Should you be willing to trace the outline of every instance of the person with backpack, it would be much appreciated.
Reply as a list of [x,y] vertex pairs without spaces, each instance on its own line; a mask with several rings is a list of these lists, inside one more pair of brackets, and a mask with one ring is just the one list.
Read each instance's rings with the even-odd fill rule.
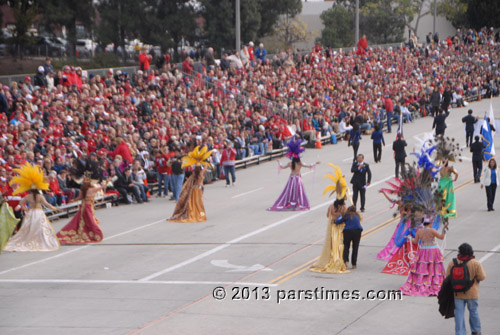
[[454,310],[455,320],[455,335],[466,335],[465,314],[465,306],[467,306],[470,315],[469,320],[472,335],[481,335],[481,325],[478,310],[479,282],[485,279],[486,275],[481,263],[475,259],[472,246],[467,243],[462,243],[458,249],[458,256],[449,263],[446,274],[450,277],[451,285],[455,295],[454,300],[455,306]]

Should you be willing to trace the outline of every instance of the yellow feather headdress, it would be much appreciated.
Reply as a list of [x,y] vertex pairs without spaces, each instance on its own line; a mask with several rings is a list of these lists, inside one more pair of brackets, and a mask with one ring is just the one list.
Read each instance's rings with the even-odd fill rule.
[[334,168],[335,174],[328,174],[324,177],[331,180],[334,184],[329,185],[324,189],[323,196],[330,192],[329,196],[332,196],[335,191],[337,200],[345,199],[348,195],[347,183],[344,176],[341,171],[340,167],[334,165],[330,163],[327,164]]
[[18,185],[13,193],[15,195],[20,194],[33,189],[44,190],[49,190],[49,184],[48,184],[41,168],[37,165],[32,165],[28,162],[20,168],[13,169],[18,175],[10,180],[10,185]]
[[188,155],[183,157],[182,159],[183,163],[182,164],[182,168],[188,167],[193,165],[200,166],[204,165],[208,167],[212,166],[211,165],[210,163],[205,161],[211,156],[212,150],[208,151],[208,147],[204,146],[200,151],[200,146],[196,146],[194,150],[190,152],[189,153]]

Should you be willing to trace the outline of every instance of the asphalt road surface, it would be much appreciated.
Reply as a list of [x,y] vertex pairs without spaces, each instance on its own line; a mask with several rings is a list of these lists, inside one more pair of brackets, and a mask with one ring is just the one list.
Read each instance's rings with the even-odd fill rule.
[[[0,255],[0,335],[160,334],[398,334],[453,334],[454,319],[444,320],[438,312],[437,297],[399,297],[396,292],[404,282],[406,277],[380,273],[386,263],[375,259],[376,254],[386,245],[395,228],[394,210],[378,191],[394,174],[392,149],[395,132],[386,135],[381,164],[374,164],[371,139],[367,136],[362,139],[359,152],[364,153],[373,173],[372,185],[368,188],[366,210],[362,224],[364,228],[358,259],[358,268],[348,274],[318,274],[307,270],[321,252],[327,223],[326,208],[334,200],[321,196],[328,180],[322,177],[332,171],[327,162],[339,165],[349,181],[352,150],[345,142],[307,150],[302,158],[304,162],[322,161],[315,171],[303,170],[303,179],[311,206],[308,212],[266,212],[276,199],[287,181],[289,171],[285,170],[278,174],[277,163],[271,162],[237,171],[237,185],[226,189],[222,181],[205,187],[204,200],[208,221],[204,223],[171,223],[164,221],[173,211],[175,202],[155,198],[149,204],[114,207],[95,211],[105,235],[103,243],[83,246],[62,246],[58,252],[36,253],[4,253]],[[471,243],[488,276],[480,286],[479,310],[484,334],[498,334],[500,271],[500,220],[497,212],[486,212],[486,192],[472,182],[471,153],[464,151],[464,161],[454,163],[460,177],[455,184],[458,217],[450,220],[450,229],[445,242],[445,267],[456,254],[457,247],[464,242]],[[451,111],[446,134],[465,144],[464,127],[461,120],[469,107],[481,118],[489,108],[489,101],[482,101]],[[432,118],[423,118],[405,125],[404,132],[409,151],[420,148],[418,139],[431,132]],[[64,219],[52,223],[56,231],[69,221]],[[500,98],[493,101],[498,119]],[[327,299],[326,290],[338,291]],[[498,137],[496,150],[500,151]]]

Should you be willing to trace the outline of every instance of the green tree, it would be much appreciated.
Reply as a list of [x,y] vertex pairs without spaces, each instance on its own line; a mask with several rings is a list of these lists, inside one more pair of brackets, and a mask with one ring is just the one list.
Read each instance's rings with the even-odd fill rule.
[[205,25],[204,29],[206,38],[217,53],[222,48],[230,48],[234,43],[235,30],[234,11],[230,0],[200,0],[203,7],[202,11],[205,21]]
[[178,48],[183,40],[194,42],[196,35],[195,11],[193,7],[192,1],[186,0],[146,0],[145,20],[142,24],[141,36],[143,41],[155,45],[160,45],[163,51],[171,47],[174,49],[174,59],[178,60]]
[[500,27],[500,8],[498,0],[469,0],[466,15],[467,16],[468,26],[477,30],[481,29],[483,27]]
[[349,11],[343,5],[336,5],[325,11],[320,15],[324,28],[321,33],[320,40],[321,44],[325,46],[329,46],[333,48],[352,46],[354,43],[353,17]]
[[33,42],[33,36],[29,34],[29,31],[35,21],[38,8],[38,2],[33,0],[9,0],[1,2],[0,4],[7,5],[11,8],[15,22],[14,25],[14,33],[11,42],[16,48],[21,59],[22,59],[25,47]]
[[367,2],[360,10],[360,31],[364,33],[370,42],[376,44],[399,42],[403,40],[403,36],[405,23],[404,14],[400,14],[396,12],[397,7],[395,6],[393,1],[387,0],[383,0],[375,2]]
[[467,12],[468,4],[469,0],[441,0],[437,5],[437,13],[443,16],[452,23],[455,28],[464,27],[468,27]]
[[[294,17],[302,10],[302,4],[300,0],[240,0],[241,36],[243,42],[247,42],[251,40],[255,40],[271,32],[278,21],[280,15],[284,15],[290,18]],[[205,21],[205,37],[217,51],[223,48],[230,49],[234,49],[235,33],[235,0],[200,0],[202,9],[201,11]]]
[[103,0],[96,6],[100,14],[100,22],[97,28],[98,40],[104,44],[114,43],[114,50],[115,54],[120,46],[122,51],[123,61],[125,61],[127,56],[125,46],[125,39],[132,39],[137,37],[138,33],[138,27],[141,23],[142,11],[143,7],[138,1],[132,0]]
[[279,20],[275,28],[275,32],[280,39],[280,40],[284,42],[288,48],[293,47],[293,44],[299,42],[308,42],[312,36],[312,32],[307,32],[307,26],[299,17],[293,18],[283,15]]
[[80,0],[76,1],[70,0],[45,0],[40,3],[43,14],[44,21],[49,28],[53,30],[59,28],[66,27],[67,31],[67,37],[69,48],[68,52],[69,56],[76,56],[77,26],[77,21],[84,25],[87,29],[91,28],[92,23],[95,13],[92,0]]
[[260,12],[261,16],[261,24],[259,30],[259,37],[264,36],[270,32],[271,32],[277,21],[280,15],[285,15],[289,18],[293,18],[302,11],[302,4],[301,0],[275,0],[271,1],[267,0],[257,0],[261,8]]

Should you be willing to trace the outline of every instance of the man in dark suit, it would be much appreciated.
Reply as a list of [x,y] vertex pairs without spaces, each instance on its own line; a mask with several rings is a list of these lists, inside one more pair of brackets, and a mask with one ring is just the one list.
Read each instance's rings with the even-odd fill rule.
[[473,136],[474,130],[474,124],[478,121],[477,117],[475,117],[471,114],[473,113],[472,109],[469,109],[468,114],[468,115],[462,118],[462,122],[465,123],[466,139],[466,146],[470,147],[472,143]]
[[370,185],[372,175],[368,164],[364,162],[364,155],[359,154],[356,161],[352,165],[351,171],[353,175],[350,182],[353,186],[353,204],[356,208],[357,199],[359,193],[360,197],[361,205],[360,211],[363,212],[365,211],[365,197],[366,187]]
[[406,141],[403,139],[401,133],[398,133],[396,139],[393,143],[394,157],[396,165],[395,170],[395,175],[397,179],[399,176],[399,171],[400,169],[402,174],[405,164],[405,159],[406,155],[405,148],[407,145]]
[[432,115],[433,117],[437,115],[438,113],[439,108],[441,100],[441,95],[439,91],[439,89],[436,84],[430,98],[431,104],[431,109]]
[[475,142],[470,145],[470,152],[472,152],[472,161],[473,167],[474,181],[475,183],[479,183],[480,181],[482,166],[483,155],[485,147],[483,143],[480,141],[480,137],[479,136],[475,136],[474,138]]
[[431,128],[436,130],[435,131],[436,136],[440,135],[444,136],[445,130],[447,126],[445,122],[445,121],[449,114],[449,111],[444,112],[444,114],[442,110],[439,110],[437,115],[434,118],[433,127]]

